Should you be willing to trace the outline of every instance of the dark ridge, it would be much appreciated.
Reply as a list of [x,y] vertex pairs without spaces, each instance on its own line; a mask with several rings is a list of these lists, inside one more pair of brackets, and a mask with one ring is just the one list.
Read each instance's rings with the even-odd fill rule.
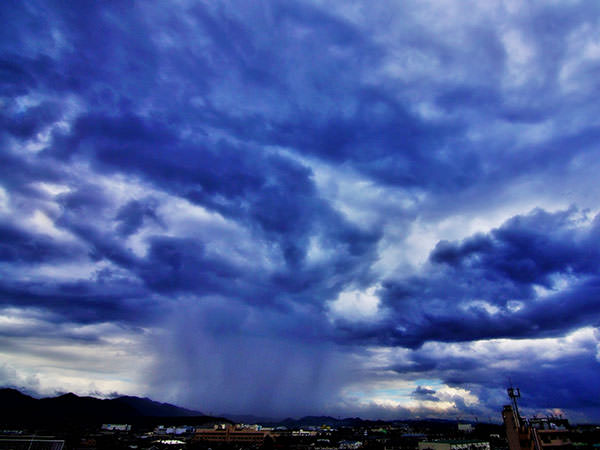
[[70,423],[85,424],[118,423],[139,423],[149,424],[156,420],[162,423],[166,421],[176,424],[201,424],[213,422],[229,422],[229,420],[204,415],[200,412],[178,407],[170,404],[157,402],[150,399],[126,396],[112,399],[100,399],[92,397],[81,397],[71,393],[64,394],[56,397],[37,399],[23,394],[16,389],[0,389],[0,426],[25,426],[29,425]]
[[114,401],[128,406],[134,409],[138,413],[143,416],[164,417],[175,417],[184,416],[188,417],[193,416],[202,416],[200,412],[183,408],[167,403],[160,403],[147,398],[142,398],[131,396],[123,396],[114,399]]

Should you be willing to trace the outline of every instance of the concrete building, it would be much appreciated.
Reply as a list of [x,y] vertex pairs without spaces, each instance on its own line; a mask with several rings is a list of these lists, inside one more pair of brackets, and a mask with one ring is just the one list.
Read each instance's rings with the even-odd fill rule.
[[228,425],[224,427],[218,427],[214,429],[197,428],[195,432],[193,440],[196,441],[219,442],[256,443],[261,444],[267,436],[271,434],[266,431],[253,430],[251,429],[238,427],[233,425]]
[[126,432],[131,430],[131,425],[127,424],[102,424],[101,429],[101,430],[106,431],[121,431]]
[[571,432],[569,428],[568,420],[563,418],[552,416],[542,418],[535,418],[529,419],[529,425],[532,430],[535,441],[535,447],[540,450],[567,450],[572,449],[573,445],[571,439]]
[[573,446],[571,439],[571,434],[568,420],[561,417],[549,416],[542,418],[533,417],[535,418],[526,419],[520,416],[518,408],[517,399],[521,397],[518,388],[508,388],[508,394],[513,404],[503,406],[502,416],[505,426],[507,439],[509,446],[509,450],[572,450]]
[[0,438],[0,449],[13,450],[63,450],[64,446],[64,440],[46,439],[41,439],[33,437],[21,438],[12,439],[8,438]]
[[338,448],[342,450],[356,450],[362,447],[363,443],[360,441],[343,440],[339,442]]
[[418,449],[421,450],[490,450],[490,446],[489,442],[476,440],[436,440],[434,441],[422,441],[418,443]]

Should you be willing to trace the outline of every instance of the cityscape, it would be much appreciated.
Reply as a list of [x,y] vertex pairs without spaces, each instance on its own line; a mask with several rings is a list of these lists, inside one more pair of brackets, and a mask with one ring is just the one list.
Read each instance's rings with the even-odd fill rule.
[[[48,399],[36,400],[17,391],[6,389],[0,392],[3,408],[0,424],[0,449],[62,450],[67,449],[85,450],[124,449],[157,450],[211,449],[262,450],[286,449],[303,450],[571,450],[592,450],[600,448],[600,424],[570,424],[568,419],[562,416],[549,415],[527,418],[520,415],[518,404],[520,389],[511,387],[507,389],[509,403],[502,408],[502,424],[481,421],[427,419],[386,421],[316,416],[270,422],[266,419],[255,423],[236,422],[225,417],[212,417],[170,405],[132,397],[121,397],[111,401],[120,405],[107,408],[106,400],[83,398],[70,394]],[[129,423],[99,423],[100,419],[111,418],[129,420]]]

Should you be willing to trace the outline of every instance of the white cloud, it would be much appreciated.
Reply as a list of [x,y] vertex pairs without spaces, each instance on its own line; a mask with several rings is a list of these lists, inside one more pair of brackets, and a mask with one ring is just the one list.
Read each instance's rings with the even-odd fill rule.
[[337,299],[328,304],[328,312],[330,319],[335,320],[340,318],[351,321],[368,321],[382,318],[383,311],[380,308],[380,300],[376,293],[378,286],[372,286],[364,290],[355,290],[343,291],[338,295]]
[[572,332],[563,337],[519,339],[500,339],[478,340],[470,342],[449,343],[437,342],[426,342],[418,353],[435,357],[442,355],[449,358],[470,358],[477,359],[483,366],[510,367],[518,367],[526,360],[533,364],[558,360],[562,358],[589,353],[591,349],[595,349],[598,342],[598,337],[596,329],[591,327],[585,327]]
[[153,358],[144,351],[146,336],[138,330],[130,330],[114,324],[106,323],[87,325],[57,324],[47,320],[39,311],[14,308],[1,310],[0,333],[18,333],[22,336],[12,344],[0,346],[0,359],[4,362],[4,366],[0,366],[0,383],[26,388],[44,395],[52,395],[58,390],[86,394],[102,391],[107,393],[116,392],[138,394],[145,389],[140,374]]

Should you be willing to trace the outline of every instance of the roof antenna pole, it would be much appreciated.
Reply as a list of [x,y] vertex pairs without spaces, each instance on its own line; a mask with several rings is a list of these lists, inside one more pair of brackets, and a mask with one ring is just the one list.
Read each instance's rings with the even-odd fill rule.
[[510,398],[517,421],[518,424],[521,425],[521,421],[520,414],[518,408],[517,398],[520,398],[520,392],[519,388],[514,388],[512,387],[512,383],[509,378],[510,386],[507,390],[509,398]]

